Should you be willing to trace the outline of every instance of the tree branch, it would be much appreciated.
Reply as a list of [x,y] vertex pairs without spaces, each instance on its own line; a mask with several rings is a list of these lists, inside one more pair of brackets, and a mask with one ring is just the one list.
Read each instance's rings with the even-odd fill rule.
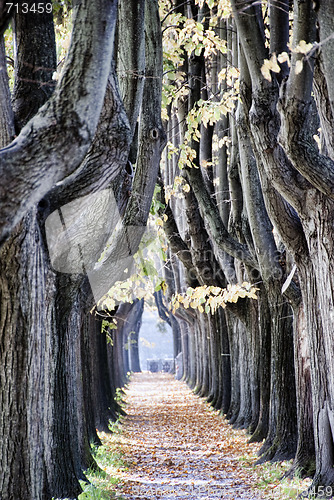
[[57,183],[73,172],[81,162],[89,147],[96,129],[104,97],[112,57],[117,1],[101,0],[94,2],[83,0],[76,9],[71,45],[61,78],[55,92],[51,98],[28,123],[14,141],[0,152],[0,169],[2,180],[0,191],[1,206],[0,217],[0,243],[3,243],[23,215],[36,203]]
[[[283,52],[288,52],[289,32],[289,0],[269,0],[270,35],[270,50],[271,54],[275,53],[277,55]],[[276,77],[280,83],[289,74],[289,68],[287,62],[282,63],[284,64],[280,64],[281,71],[276,76]]]
[[246,245],[241,244],[230,236],[221,219],[218,208],[206,190],[203,177],[199,168],[196,168],[187,168],[186,173],[188,180],[192,187],[201,209],[205,215],[205,219],[208,225],[209,234],[211,234],[217,245],[224,251],[231,255],[235,258],[243,261],[245,264],[257,269],[258,268],[258,264],[249,251]]
[[[286,85],[282,89],[280,102],[281,128],[279,140],[296,169],[315,187],[330,198],[334,199],[334,161],[330,158],[321,154],[313,138],[316,127],[312,127],[313,117],[318,115],[313,106],[312,88],[315,57],[313,53],[307,57],[297,52],[293,52],[292,59],[292,66],[289,78]],[[294,21],[294,47],[303,39],[306,43],[314,43],[316,39],[316,19],[312,0],[308,0],[304,2],[295,2]],[[303,64],[300,72],[296,71],[298,62]]]
[[124,225],[145,226],[147,221],[160,164],[161,153],[166,143],[166,135],[162,125],[161,118],[162,73],[163,69],[162,39],[157,0],[146,0],[145,20],[146,32],[146,63],[145,80],[139,132],[138,159],[135,172],[131,195],[124,218]]
[[322,55],[328,90],[332,113],[334,116],[334,67],[333,62],[334,40],[334,3],[330,0],[321,0],[321,2],[317,2],[319,8],[317,14],[319,28],[320,42]]
[[245,0],[232,0],[232,5],[240,40],[247,64],[252,84],[251,95],[252,101],[248,101],[248,91],[243,88],[244,82],[240,84],[241,96],[248,112],[252,135],[254,140],[253,149],[257,149],[261,163],[265,168],[267,176],[274,186],[297,211],[303,207],[304,189],[308,184],[297,171],[287,157],[285,152],[278,142],[278,135],[280,127],[280,118],[277,110],[278,94],[278,86],[275,77],[271,83],[265,79],[261,72],[261,68],[268,52],[265,47],[261,20],[259,20],[260,14],[254,6],[249,7],[246,14],[245,8],[249,3]]
[[14,120],[14,115],[12,107],[10,93],[6,62],[5,45],[3,37],[1,37],[0,44],[0,93],[1,97],[0,112],[0,147],[2,148],[12,141],[15,135]]
[[130,124],[132,135],[134,134],[142,100],[144,84],[145,68],[145,0],[120,0],[119,4],[118,25],[118,34],[117,69],[123,101]]
[[263,76],[261,72],[261,68],[263,64],[264,59],[268,57],[268,51],[265,46],[265,42],[263,26],[263,22],[260,18],[257,5],[253,2],[249,2],[249,0],[231,0],[231,3],[234,16],[240,41],[242,45],[247,61],[252,80],[253,87],[254,89],[262,84],[263,80]]

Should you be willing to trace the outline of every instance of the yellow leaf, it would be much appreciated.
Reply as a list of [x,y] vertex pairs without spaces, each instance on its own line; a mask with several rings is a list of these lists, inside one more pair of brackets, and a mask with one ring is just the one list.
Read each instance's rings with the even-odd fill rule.
[[311,43],[306,43],[306,41],[305,40],[301,40],[294,50],[294,52],[300,53],[305,55],[313,48],[313,44]]
[[301,73],[303,69],[303,62],[302,60],[298,60],[296,63],[295,70],[295,74],[297,75]]
[[161,287],[163,291],[163,294],[165,294],[167,290],[168,286],[164,280],[161,282]]
[[282,70],[281,69],[277,62],[276,54],[273,54],[270,61],[271,61],[271,70],[276,73],[278,73]]
[[265,59],[263,64],[261,68],[261,72],[264,78],[270,82],[272,81],[271,75],[270,72],[270,61],[266,59]]
[[277,58],[278,62],[282,64],[285,62],[287,62],[289,64],[290,61],[289,56],[287,52],[283,52],[281,53],[277,56]]
[[66,38],[63,39],[61,43],[62,47],[66,50],[68,50],[70,45],[71,40],[70,35],[67,35]]
[[271,81],[271,77],[270,72],[271,71],[278,73],[282,70],[278,64],[276,54],[273,54],[270,60],[266,59],[265,59],[262,67],[261,68],[262,75],[269,81]]

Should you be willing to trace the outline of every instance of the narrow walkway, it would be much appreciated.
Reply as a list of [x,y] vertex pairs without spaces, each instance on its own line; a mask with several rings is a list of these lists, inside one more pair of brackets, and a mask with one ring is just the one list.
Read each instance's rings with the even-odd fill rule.
[[191,392],[185,384],[177,381],[170,374],[157,374],[144,373],[133,375],[126,397],[126,408],[127,416],[122,424],[121,447],[124,454],[124,461],[129,464],[129,470],[118,472],[124,486],[118,485],[119,495],[125,499],[160,499],[177,500],[185,498],[192,500],[206,499],[247,500],[260,500],[261,496],[256,496],[250,488],[251,478],[250,471],[245,470],[238,459],[236,436],[221,416]]

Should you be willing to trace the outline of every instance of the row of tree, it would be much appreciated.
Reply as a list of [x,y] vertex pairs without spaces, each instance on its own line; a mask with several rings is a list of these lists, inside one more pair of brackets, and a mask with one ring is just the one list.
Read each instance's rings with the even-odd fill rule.
[[[0,496],[2,500],[44,500],[54,498],[76,498],[82,490],[79,483],[88,467],[97,467],[91,454],[91,443],[100,443],[95,429],[108,430],[109,421],[116,419],[120,409],[114,399],[118,389],[124,382],[122,367],[118,360],[118,347],[114,332],[101,327],[106,315],[95,305],[105,290],[125,269],[130,254],[136,250],[148,216],[165,138],[160,118],[162,63],[161,30],[157,0],[122,2],[107,0],[73,2],[71,43],[65,61],[57,61],[56,34],[65,30],[72,2],[51,2],[38,2],[28,2],[2,3],[0,7],[1,37],[11,21],[14,43],[13,58],[8,43],[1,45],[0,167],[2,180],[0,191],[0,241]],[[14,65],[14,83],[10,92],[5,60]],[[116,238],[109,240],[121,218]],[[129,158],[137,166],[134,174]],[[123,312],[119,312],[120,326]],[[11,32],[6,32],[7,43]]]
[[[159,178],[162,204],[160,215],[169,245],[169,258],[165,278],[169,286],[169,301],[175,293],[174,312],[184,360],[184,378],[197,393],[205,397],[237,426],[248,429],[251,441],[264,441],[258,461],[294,459],[289,475],[313,476],[310,493],[332,497],[334,484],[333,319],[333,95],[334,81],[330,62],[334,48],[334,5],[328,1],[268,1],[234,0],[230,2],[186,1],[162,2],[165,58],[164,115],[168,139]],[[219,309],[212,308],[221,288],[229,287],[230,295]],[[258,301],[247,298],[248,281],[257,287]],[[244,282],[244,287],[231,287]]]

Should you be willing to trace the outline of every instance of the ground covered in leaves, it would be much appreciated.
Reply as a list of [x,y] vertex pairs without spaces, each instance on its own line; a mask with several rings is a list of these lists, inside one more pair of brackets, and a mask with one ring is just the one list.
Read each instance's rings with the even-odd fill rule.
[[219,413],[215,411],[202,399],[194,395],[184,383],[176,381],[172,375],[151,373],[134,374],[125,395],[127,417],[113,424],[110,433],[99,433],[103,445],[94,451],[101,472],[88,472],[89,484],[82,483],[84,492],[79,496],[79,500],[111,500],[116,498],[125,500],[156,499],[178,500],[186,498],[190,500],[206,499],[247,500],[281,500],[296,499],[310,484],[310,479],[282,479],[283,474],[291,467],[292,461],[269,463],[255,465],[261,444],[249,444],[246,432],[233,429]]
[[192,393],[184,383],[175,380],[172,375],[143,373],[133,375],[126,396],[126,417],[122,423],[122,431],[119,437],[119,445],[123,454],[123,460],[128,466],[119,469],[116,473],[121,480],[117,487],[118,494],[125,499],[216,499],[259,499],[264,498],[252,489],[254,478],[251,471],[244,467],[240,459],[241,449],[245,444],[245,436],[239,433],[235,433],[218,412],[212,410],[209,405]]

